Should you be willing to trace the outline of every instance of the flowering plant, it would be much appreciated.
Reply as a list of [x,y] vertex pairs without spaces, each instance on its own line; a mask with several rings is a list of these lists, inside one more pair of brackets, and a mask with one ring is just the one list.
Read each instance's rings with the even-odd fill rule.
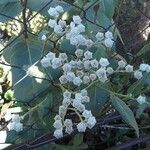
[[[130,64],[121,56],[115,52],[116,37],[119,36],[118,31],[108,24],[104,27],[95,31],[93,27],[83,18],[78,15],[73,14],[70,20],[64,19],[66,11],[61,5],[55,5],[47,9],[48,20],[43,31],[35,38],[35,34],[27,30],[25,36],[21,36],[16,43],[6,49],[3,53],[4,61],[12,65],[11,69],[12,77],[12,82],[14,93],[14,97],[10,100],[14,102],[10,106],[17,106],[21,107],[20,115],[6,110],[4,112],[2,107],[1,114],[7,123],[6,127],[8,132],[8,134],[14,132],[21,136],[21,142],[26,140],[26,135],[23,134],[23,130],[29,133],[33,133],[31,138],[34,138],[34,130],[39,129],[53,132],[53,137],[57,139],[63,138],[65,134],[70,135],[76,131],[83,133],[90,130],[92,131],[98,126],[99,128],[99,121],[102,117],[107,116],[114,112],[118,112],[121,116],[124,122],[134,129],[137,137],[139,137],[140,133],[137,121],[136,120],[141,116],[143,112],[150,104],[148,95],[149,85],[150,65],[144,62],[137,65]],[[105,17],[107,17],[111,20],[113,16],[106,11]],[[132,106],[133,105],[138,108],[133,111],[131,110]],[[33,6],[27,5],[29,9]],[[105,1],[101,2],[105,5]],[[21,47],[24,51],[20,51]]]

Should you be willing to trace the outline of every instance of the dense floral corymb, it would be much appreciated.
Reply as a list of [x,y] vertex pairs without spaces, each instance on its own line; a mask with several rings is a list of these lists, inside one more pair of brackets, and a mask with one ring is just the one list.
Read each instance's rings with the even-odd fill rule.
[[[53,125],[55,129],[54,134],[55,138],[59,138],[63,137],[63,133],[64,131],[70,135],[73,131],[73,125],[77,125],[76,126],[79,132],[85,132],[87,128],[92,129],[96,123],[96,119],[93,115],[91,111],[86,109],[86,103],[90,102],[90,98],[88,95],[88,87],[96,82],[100,82],[104,83],[109,81],[109,78],[113,73],[124,72],[131,74],[134,78],[140,80],[143,76],[144,72],[150,73],[150,66],[147,64],[141,64],[138,70],[134,68],[135,67],[122,60],[118,61],[118,65],[117,68],[113,68],[108,58],[101,57],[98,61],[93,55],[93,51],[90,48],[99,44],[103,45],[105,48],[110,50],[114,44],[114,39],[113,35],[111,31],[99,32],[95,35],[95,39],[93,40],[89,38],[85,35],[86,27],[82,23],[82,19],[78,16],[73,16],[72,20],[69,25],[63,20],[59,17],[64,11],[60,5],[56,7],[52,7],[47,11],[52,18],[48,21],[48,26],[53,29],[53,33],[51,33],[61,37],[61,39],[65,39],[69,40],[71,45],[75,45],[76,49],[71,60],[67,53],[62,52],[56,55],[54,52],[49,52],[45,57],[41,59],[42,66],[46,68],[50,67],[54,69],[59,69],[62,71],[62,75],[59,77],[59,81],[62,92],[63,97],[62,104],[59,108],[59,112],[54,119],[55,120]],[[74,111],[79,119],[78,123],[73,121],[75,120],[66,117],[67,111]],[[145,103],[145,96],[140,96],[136,99],[139,104]],[[47,36],[43,35],[41,40],[47,40]],[[75,86],[77,90],[72,90],[71,86]]]

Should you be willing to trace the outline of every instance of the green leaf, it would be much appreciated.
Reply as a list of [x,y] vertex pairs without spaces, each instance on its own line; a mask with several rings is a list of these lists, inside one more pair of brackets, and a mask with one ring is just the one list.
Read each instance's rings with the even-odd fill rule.
[[73,145],[78,146],[82,144],[83,140],[83,134],[76,134],[74,137],[73,141]]
[[[13,67],[11,68],[12,78],[12,83],[14,86],[14,94],[17,99],[21,101],[29,101],[35,97],[36,95],[36,100],[40,99],[40,98],[46,94],[45,92],[49,92],[47,90],[51,85],[50,81],[40,79],[38,79],[26,74],[28,73],[26,71],[28,67],[29,67],[36,62],[37,62],[36,68],[32,68],[33,76],[37,77],[46,78],[47,78],[43,69],[38,61],[39,61],[43,53],[42,49],[43,45],[42,41],[38,41],[38,39],[29,35],[29,37],[26,41],[23,36],[18,39],[11,45],[7,48],[3,54],[4,57],[7,62],[8,63],[17,66],[18,66],[22,69],[20,69]],[[52,43],[47,43],[47,45],[45,47],[45,53],[52,48],[50,45]]]
[[123,119],[126,123],[134,128],[138,137],[139,137],[139,130],[138,125],[136,121],[133,113],[130,108],[126,105],[126,103],[122,101],[122,100],[117,97],[113,95],[111,95],[111,100],[112,104],[117,111],[119,112]]
[[138,57],[142,55],[145,55],[149,53],[150,51],[150,42],[144,46],[136,55]]
[[114,0],[103,0],[100,2],[104,5],[102,5],[104,10],[105,15],[110,19],[112,19],[112,16],[113,18],[115,8],[115,4]]
[[9,2],[17,2],[19,0],[0,0],[0,5],[3,4],[5,4]]
[[103,45],[99,45],[96,51],[97,52],[95,52],[93,57],[97,59],[98,60],[100,60],[101,57],[105,57],[103,58],[107,57],[106,49]]
[[0,22],[5,22],[9,20],[13,20],[11,19],[15,17],[18,15],[19,15],[19,14],[22,10],[22,8],[20,2],[19,1],[17,2],[8,2],[1,5],[0,6],[0,13],[4,14],[5,15],[7,16],[0,15]]

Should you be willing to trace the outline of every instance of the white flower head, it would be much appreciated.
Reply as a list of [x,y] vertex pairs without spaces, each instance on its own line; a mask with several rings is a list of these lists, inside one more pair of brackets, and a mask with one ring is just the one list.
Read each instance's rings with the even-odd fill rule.
[[79,78],[81,77],[75,77],[73,80],[74,85],[80,86],[82,82],[83,81]]
[[84,72],[82,70],[80,71],[77,70],[76,73],[77,77],[83,78],[82,77],[84,76]]
[[108,31],[105,33],[105,37],[109,39],[113,39],[113,35],[112,32]]
[[52,59],[52,68],[55,69],[61,66],[62,64],[61,60],[59,58],[56,58]]
[[85,75],[83,78],[83,82],[84,84],[88,84],[90,81],[90,80],[89,76]]
[[87,123],[88,124],[86,124],[89,129],[93,128],[95,126],[96,122],[96,120],[94,116],[92,116],[88,118]]
[[84,111],[82,114],[84,118],[85,117],[87,119],[91,117],[92,117],[92,115],[91,111],[85,110]]
[[134,72],[134,78],[138,79],[138,80],[142,78],[143,76],[142,72],[138,70],[137,70],[135,71]]
[[72,68],[70,64],[69,63],[65,63],[62,67],[63,71],[66,72],[70,72]]
[[48,11],[49,15],[55,18],[57,18],[59,16],[59,12],[58,11],[57,12],[55,8],[51,7],[50,8]]
[[88,48],[92,47],[94,43],[91,39],[87,39],[86,41],[86,45]]
[[99,60],[99,64],[103,67],[105,67],[109,65],[110,64],[107,58],[102,58]]
[[54,128],[59,129],[63,128],[62,127],[62,121],[60,120],[55,120],[55,122],[53,124]]
[[54,19],[50,19],[48,23],[48,26],[52,28],[54,28],[57,24],[56,20]]
[[80,16],[73,16],[73,20],[75,24],[81,24],[82,18],[81,20]]
[[108,74],[113,74],[114,71],[112,67],[108,67],[106,70]]
[[135,100],[140,104],[144,104],[146,101],[146,97],[145,96],[141,96],[141,95]]
[[70,127],[66,127],[65,132],[69,134],[71,134],[73,131],[73,127],[72,126]]
[[100,32],[99,31],[96,35],[96,39],[99,41],[102,41],[104,38],[104,33]]
[[66,79],[70,82],[74,80],[76,76],[75,76],[74,72],[67,72],[66,77]]
[[66,98],[71,98],[71,91],[70,93],[67,89],[63,94],[63,97]]
[[95,59],[90,61],[92,67],[94,68],[98,68],[99,64],[97,60]]
[[51,60],[55,58],[56,57],[55,54],[56,53],[50,52],[46,55],[46,59],[47,58]]
[[67,61],[68,57],[66,53],[61,53],[60,52],[59,57],[61,60],[63,62]]
[[84,66],[83,61],[79,60],[77,62],[77,67],[78,69],[82,69]]
[[133,66],[128,64],[125,68],[126,72],[133,72]]
[[83,66],[84,64],[84,68],[88,70],[91,68],[91,64],[89,60],[85,60]]
[[53,136],[57,138],[58,139],[63,137],[63,132],[62,128],[60,129],[55,130]]
[[104,45],[109,48],[111,48],[113,45],[114,41],[112,39],[108,38],[107,37],[104,41]]
[[104,68],[100,68],[100,69],[96,71],[96,75],[97,75],[100,81],[104,83],[108,78],[107,77],[106,70]]
[[14,122],[19,123],[21,120],[20,116],[18,115],[20,114],[12,114],[12,120],[10,121]]
[[62,6],[59,5],[55,7],[55,10],[59,13],[63,13],[64,11]]
[[72,127],[73,125],[72,120],[70,119],[65,119],[64,124],[66,127]]
[[42,58],[40,62],[43,67],[46,68],[51,66],[51,63],[49,58],[44,57],[43,60]]
[[81,90],[82,97],[83,96],[87,96],[88,94],[87,90],[85,89]]
[[78,132],[85,132],[87,126],[86,125],[84,122],[80,122],[77,126]]
[[77,108],[78,111],[83,112],[85,109],[85,105],[84,105],[81,103]]
[[122,60],[121,59],[118,63],[119,68],[124,68],[126,64],[126,62]]
[[59,24],[62,28],[66,27],[66,21],[62,20],[59,20],[58,22],[58,26]]
[[78,48],[75,52],[75,55],[79,58],[83,56],[83,50],[79,49]]
[[139,70],[144,71],[146,71],[148,66],[148,64],[140,64]]
[[85,26],[83,24],[79,24],[77,27],[79,32],[81,32],[79,33],[85,32]]
[[62,75],[59,79],[60,83],[62,84],[66,84],[68,81],[66,77],[66,75]]
[[67,111],[65,106],[64,105],[60,105],[62,106],[59,106],[59,115],[62,119],[66,114],[66,110]]
[[64,98],[62,102],[62,104],[66,107],[68,107],[71,103],[71,99],[69,98]]
[[90,101],[90,97],[88,96],[83,96],[81,102],[84,103],[89,103]]
[[92,73],[91,75],[90,73],[90,79],[93,81],[97,79],[97,78],[96,74]]
[[92,52],[88,51],[87,50],[84,54],[85,59],[90,60],[88,59],[92,59],[93,55],[92,57]]
[[47,38],[46,35],[43,34],[41,38],[42,41],[46,41]]
[[54,30],[55,33],[57,34],[61,34],[63,31],[63,29],[61,25],[55,25]]

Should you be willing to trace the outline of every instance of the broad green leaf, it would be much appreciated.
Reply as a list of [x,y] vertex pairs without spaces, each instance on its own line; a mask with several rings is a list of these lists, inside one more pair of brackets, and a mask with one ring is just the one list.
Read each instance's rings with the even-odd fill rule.
[[[47,92],[48,87],[51,85],[50,81],[34,78],[33,79],[32,75],[27,75],[26,69],[36,62],[37,62],[36,67],[36,68],[31,69],[33,73],[33,76],[43,78],[48,78],[45,74],[44,70],[43,69],[38,61],[40,60],[41,56],[43,53],[42,48],[43,44],[42,41],[38,41],[38,39],[29,35],[29,39],[25,40],[24,37],[21,37],[15,41],[13,45],[12,45],[6,49],[5,50],[3,55],[6,61],[10,64],[21,67],[21,69],[19,69],[14,67],[13,66],[11,70],[12,76],[12,83],[14,86],[14,94],[17,99],[21,101],[29,101],[35,97],[36,95],[36,99],[40,98],[40,97],[44,96],[45,92]],[[52,49],[52,47],[50,45],[52,43],[47,43],[48,45],[46,45],[45,50],[46,51],[48,51]]]
[[107,57],[106,49],[103,45],[99,45],[96,51],[97,52],[95,52],[93,57],[97,59],[98,60],[100,60],[101,57],[105,57],[103,58]]
[[138,56],[144,55],[150,53],[150,42],[144,46],[136,55],[136,56],[140,57]]
[[105,15],[110,19],[112,19],[112,18],[114,14],[115,7],[115,3],[114,0],[103,0],[100,2],[104,5],[102,5],[104,8],[103,7]]
[[136,121],[133,113],[130,108],[126,105],[126,103],[122,101],[122,100],[117,97],[113,95],[111,95],[111,100],[112,104],[117,111],[119,112],[122,117],[122,118],[126,123],[134,128],[138,137],[139,137],[139,130],[138,125]]
[[82,144],[83,140],[83,134],[76,134],[74,137],[73,141],[73,145],[78,146]]
[[11,20],[13,19],[8,17],[13,17],[13,18],[17,16],[21,12],[22,8],[22,7],[19,1],[17,2],[10,2],[0,5],[0,13],[4,14],[5,15],[7,16],[0,15],[0,22],[5,22],[9,20]]

